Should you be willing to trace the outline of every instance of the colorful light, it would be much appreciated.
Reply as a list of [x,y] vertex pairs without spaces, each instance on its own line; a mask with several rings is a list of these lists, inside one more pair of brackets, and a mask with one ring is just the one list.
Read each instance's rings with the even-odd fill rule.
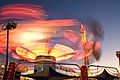
[[[12,4],[14,5],[10,5],[2,7],[1,8],[0,13],[1,11],[1,16],[0,20],[3,21],[10,19],[19,19],[17,28],[14,30],[10,31],[10,37],[9,52],[13,54],[12,55],[11,57],[17,59],[25,59],[29,61],[34,60],[36,59],[34,58],[40,55],[48,55],[56,57],[57,62],[60,61],[71,61],[79,63],[82,59],[87,56],[87,57],[91,56],[93,52],[96,52],[96,53],[93,54],[96,55],[98,54],[97,51],[99,51],[100,47],[100,45],[99,41],[94,41],[95,37],[93,33],[89,31],[88,33],[87,31],[83,24],[79,24],[81,23],[74,19],[70,19],[52,20],[45,20],[45,16],[46,16],[45,12],[41,7],[33,5],[19,4]],[[5,55],[6,33],[5,31],[1,31],[0,34],[0,53]],[[86,53],[86,55],[83,54]],[[15,16],[12,15],[17,15]]]

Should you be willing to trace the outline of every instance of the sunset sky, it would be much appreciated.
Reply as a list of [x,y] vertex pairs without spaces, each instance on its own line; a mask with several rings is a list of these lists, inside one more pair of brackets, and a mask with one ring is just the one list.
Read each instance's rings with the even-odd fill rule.
[[17,4],[15,3],[23,4],[21,3],[33,4],[42,6],[43,9],[47,11],[45,12],[48,14],[47,18],[48,20],[55,19],[76,19],[80,21],[85,19],[85,18],[89,17],[89,16],[94,18],[99,21],[102,25],[104,30],[104,40],[102,42],[102,55],[100,61],[93,63],[97,65],[109,66],[119,68],[118,60],[115,53],[120,50],[120,30],[120,0],[0,0],[0,6],[2,6],[10,4]]

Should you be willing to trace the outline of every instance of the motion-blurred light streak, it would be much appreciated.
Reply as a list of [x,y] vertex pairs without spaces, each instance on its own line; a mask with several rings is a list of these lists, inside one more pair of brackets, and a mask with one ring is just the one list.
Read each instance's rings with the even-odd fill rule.
[[[86,27],[90,25],[83,24],[75,19],[65,19],[47,20],[46,18],[47,16],[46,11],[39,6],[27,4],[13,4],[5,6],[4,6],[0,8],[0,21],[4,23],[5,24],[4,22],[9,21],[9,19],[14,20],[19,23],[16,29],[12,30],[8,33],[10,33],[9,39],[10,37],[9,46],[9,54],[12,54],[12,57],[16,59],[24,59],[30,61],[34,61],[37,56],[42,55],[48,55],[56,57],[57,62],[60,61],[66,61],[71,62],[71,61],[79,63],[86,57],[93,60],[90,60],[91,63],[95,61],[95,60],[99,60],[100,56],[100,45],[99,39],[103,37],[100,36],[102,36],[101,29],[99,25],[96,28],[97,23],[93,22],[95,23],[91,23],[93,27],[90,27]],[[6,31],[2,31],[1,29],[0,30],[0,54],[6,54]],[[94,56],[93,58],[89,58],[92,54]],[[2,27],[2,25],[0,25],[0,28],[3,28]],[[95,26],[93,25],[96,24]],[[86,52],[86,56],[85,54]]]
[[42,10],[40,6],[33,5],[27,4],[11,4],[13,5],[4,6],[0,8],[0,20],[11,19],[11,18],[16,19],[24,19],[22,20],[27,19],[36,19],[43,20],[44,19],[46,15],[44,14],[46,13],[43,9]]

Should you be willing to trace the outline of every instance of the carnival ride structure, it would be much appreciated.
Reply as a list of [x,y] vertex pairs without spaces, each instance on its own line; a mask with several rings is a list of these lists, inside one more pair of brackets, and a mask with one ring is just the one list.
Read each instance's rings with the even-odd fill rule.
[[[0,21],[1,25],[0,36],[0,57],[3,61],[6,56],[6,42],[7,40],[6,31],[3,30],[7,24],[7,22],[14,21],[18,24],[17,25],[16,29],[12,30],[9,31],[9,39],[8,50],[9,62],[13,61],[14,62],[15,62],[22,59],[22,60],[33,63],[34,62],[44,62],[44,61],[57,63],[76,64],[80,66],[83,65],[88,65],[94,62],[99,60],[101,55],[101,42],[103,38],[103,34],[104,32],[102,29],[101,24],[94,19],[90,18],[86,21],[79,21],[76,19],[65,19],[47,20],[47,15],[45,10],[41,7],[36,5],[26,4],[13,4],[1,7],[0,12]],[[74,72],[76,72],[76,70],[72,69],[68,69],[72,67],[70,66],[63,66],[61,65],[57,67],[59,67],[65,69],[65,68],[70,70]],[[40,57],[40,59],[36,58]]]

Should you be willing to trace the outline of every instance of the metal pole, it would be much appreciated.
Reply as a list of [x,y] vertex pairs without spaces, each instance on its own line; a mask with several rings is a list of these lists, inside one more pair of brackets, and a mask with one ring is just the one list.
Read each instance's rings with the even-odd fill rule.
[[82,38],[81,42],[82,40],[82,44],[84,51],[84,63],[85,65],[89,65],[89,60],[87,55],[88,51],[85,47],[86,47],[87,41],[87,33],[85,28],[84,25],[81,25],[80,31]]
[[84,61],[85,65],[89,65],[89,60],[87,54],[88,53],[86,48],[85,50],[85,46],[84,45]]
[[17,25],[18,24],[13,21],[12,21],[8,23],[4,26],[3,27],[2,29],[5,30],[7,30],[7,35],[6,48],[6,61],[4,73],[3,78],[3,80],[6,80],[7,72],[8,67],[7,69],[8,65],[8,59],[9,47],[9,30],[11,29],[15,29]]
[[7,28],[7,37],[6,50],[6,61],[4,73],[3,80],[7,80],[5,78],[7,74],[7,70],[8,62],[8,55],[9,43],[9,28]]

